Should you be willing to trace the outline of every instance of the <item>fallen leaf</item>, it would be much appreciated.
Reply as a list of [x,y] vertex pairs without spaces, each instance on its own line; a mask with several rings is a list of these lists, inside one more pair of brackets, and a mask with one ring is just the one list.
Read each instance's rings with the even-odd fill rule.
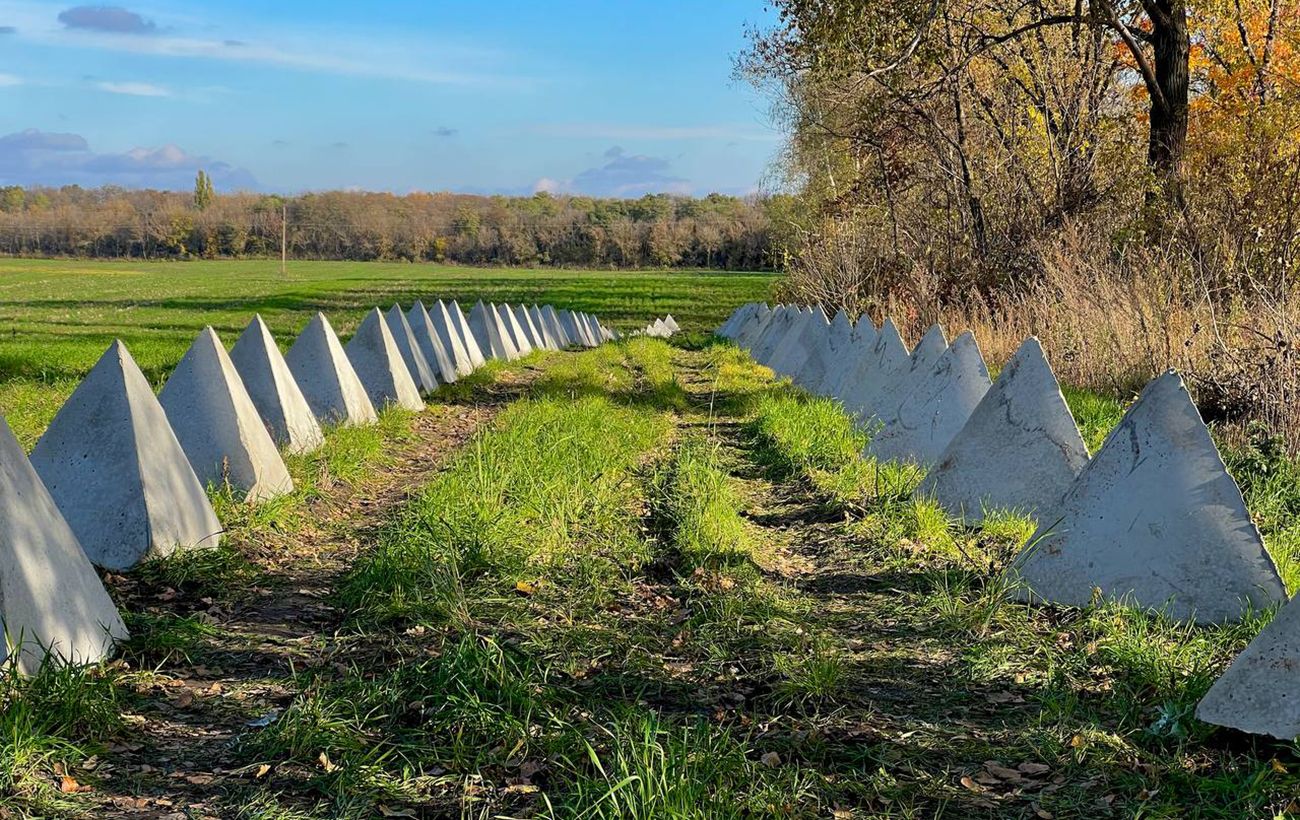
[[525,596],[532,596],[536,591],[536,586],[533,584],[526,581],[518,581],[515,586],[515,591]]
[[781,759],[779,754],[774,751],[763,754],[760,758],[760,763],[769,767],[776,767],[781,765]]
[[380,803],[379,808],[380,812],[383,817],[416,817],[414,810],[408,808],[398,809],[392,809]]
[[960,780],[961,785],[973,793],[979,794],[985,791],[984,787],[975,782],[970,776],[963,776]]
[[1047,773],[1051,770],[1050,766],[1046,764],[1031,762],[1026,762],[1018,765],[1017,769],[1026,775],[1035,776]]
[[1086,740],[1080,735],[1075,734],[1070,741],[1071,748],[1080,749],[1086,747]]
[[259,779],[268,774],[272,767],[268,764],[263,764],[259,766],[254,775],[254,779]]
[[1270,761],[1270,765],[1273,771],[1280,774],[1288,774],[1288,769],[1276,758],[1272,758]]
[[174,704],[181,708],[185,708],[191,705],[194,699],[194,695],[192,691],[188,689],[184,689],[178,694],[174,700]]
[[338,766],[331,762],[326,752],[321,752],[318,758],[318,760],[322,767],[327,773],[331,773],[337,770]]
[[69,794],[77,793],[81,788],[79,783],[73,777],[66,775],[62,775],[60,783],[60,790],[62,793]]

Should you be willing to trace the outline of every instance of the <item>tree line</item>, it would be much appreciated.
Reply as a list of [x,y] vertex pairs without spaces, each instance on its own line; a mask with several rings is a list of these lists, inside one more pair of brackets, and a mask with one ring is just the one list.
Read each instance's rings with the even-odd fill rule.
[[193,194],[108,187],[93,189],[0,187],[0,255],[160,259],[278,257],[283,239],[290,259],[433,262],[475,265],[592,267],[668,267],[764,270],[775,264],[770,230],[773,198],[742,198],[713,194],[700,198],[653,194],[636,199],[607,199],[539,193],[528,197],[486,196],[446,193],[393,194],[337,191],[286,197],[245,193],[217,194],[201,171]]

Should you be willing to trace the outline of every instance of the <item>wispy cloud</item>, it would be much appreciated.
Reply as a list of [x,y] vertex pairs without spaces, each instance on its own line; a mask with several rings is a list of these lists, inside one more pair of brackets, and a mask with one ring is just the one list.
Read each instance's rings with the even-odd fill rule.
[[14,26],[4,25],[6,26],[0,26],[0,35],[9,35],[17,33],[17,28]]
[[108,93],[133,96],[150,97],[167,97],[172,95],[170,90],[157,85],[140,82],[118,82],[102,81],[94,84],[97,88]]
[[538,135],[568,138],[589,138],[619,140],[710,140],[772,142],[780,141],[781,137],[777,133],[756,127],[736,124],[713,124],[676,126],[594,123],[558,123],[534,125],[529,131]]
[[552,193],[574,193],[605,197],[631,198],[653,193],[691,194],[694,187],[690,181],[673,174],[670,161],[664,158],[626,153],[622,147],[613,146],[604,153],[605,163],[582,171],[570,179],[541,178],[534,186],[534,190]]
[[458,135],[459,131],[458,129],[445,126],[440,126],[433,130],[434,135],[441,138],[450,138]]
[[21,85],[23,84],[23,79],[13,75],[0,73],[0,87],[11,87]]
[[77,6],[65,10],[58,15],[58,21],[68,28],[75,29],[83,29],[118,34],[142,35],[156,33],[157,27],[154,22],[124,8],[113,6]]

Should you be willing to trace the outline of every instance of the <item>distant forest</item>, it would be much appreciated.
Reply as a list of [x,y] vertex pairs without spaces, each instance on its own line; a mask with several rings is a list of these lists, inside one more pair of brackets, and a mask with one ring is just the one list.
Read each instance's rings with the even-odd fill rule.
[[540,194],[529,197],[484,196],[446,193],[398,195],[362,192],[325,192],[290,197],[216,193],[201,173],[193,193],[79,187],[47,188],[0,187],[0,254],[26,256],[163,259],[279,257],[283,235],[290,259],[434,262],[473,265],[657,268],[668,267],[762,270],[774,267],[772,199],[740,198],[711,194],[700,199],[657,194],[626,200]]

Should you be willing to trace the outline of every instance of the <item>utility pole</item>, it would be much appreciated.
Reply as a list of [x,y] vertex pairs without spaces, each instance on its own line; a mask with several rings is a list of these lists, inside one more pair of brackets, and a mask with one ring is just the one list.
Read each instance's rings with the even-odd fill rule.
[[287,254],[287,203],[282,203],[281,246],[281,272],[282,278],[287,276],[286,268]]

